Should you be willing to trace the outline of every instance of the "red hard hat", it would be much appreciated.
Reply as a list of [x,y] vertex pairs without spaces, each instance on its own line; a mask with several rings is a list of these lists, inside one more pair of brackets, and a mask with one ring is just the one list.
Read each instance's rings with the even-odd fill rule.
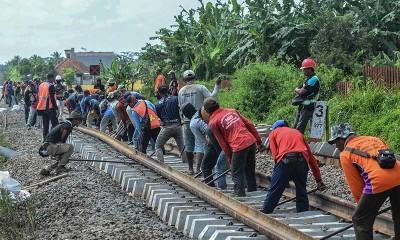
[[313,59],[309,58],[308,58],[304,60],[303,61],[301,67],[301,69],[311,68],[316,69],[316,64]]

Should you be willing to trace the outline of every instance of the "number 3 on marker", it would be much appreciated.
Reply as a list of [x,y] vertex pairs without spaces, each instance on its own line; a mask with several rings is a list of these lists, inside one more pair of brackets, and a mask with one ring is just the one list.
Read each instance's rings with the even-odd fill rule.
[[318,105],[315,107],[319,110],[316,112],[316,116],[318,117],[322,117],[323,115],[323,106],[322,105]]

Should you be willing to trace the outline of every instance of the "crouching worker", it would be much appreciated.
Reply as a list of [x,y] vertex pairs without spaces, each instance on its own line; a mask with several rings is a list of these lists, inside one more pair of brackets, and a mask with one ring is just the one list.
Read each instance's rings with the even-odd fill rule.
[[353,131],[348,123],[340,123],[331,127],[332,137],[328,142],[335,145],[341,151],[340,158],[340,162],[351,192],[355,200],[358,204],[352,217],[356,239],[359,240],[373,240],[373,225],[376,218],[381,207],[389,197],[390,201],[395,237],[392,239],[400,239],[400,162],[396,160],[395,156],[384,141],[378,138],[370,136],[359,136]]
[[310,167],[315,179],[317,183],[317,188],[322,191],[326,188],[322,181],[320,171],[318,167],[317,162],[303,136],[298,130],[289,128],[287,121],[283,120],[277,120],[272,127],[272,131],[269,135],[270,148],[275,164],[271,180],[271,185],[264,202],[263,208],[261,211],[268,214],[273,212],[290,180],[294,181],[296,188],[296,208],[297,212],[309,211],[309,202],[306,188],[308,172]]
[[40,171],[40,174],[46,176],[50,175],[51,171],[55,169],[55,174],[59,174],[70,170],[64,167],[69,161],[70,156],[72,155],[74,150],[73,145],[66,143],[68,137],[72,131],[73,127],[77,127],[81,122],[83,118],[80,112],[76,111],[72,111],[69,117],[70,118],[66,118],[66,122],[60,124],[55,127],[47,134],[45,138],[44,143],[39,150],[39,154],[44,157],[49,156],[55,157],[56,163],[48,166]]

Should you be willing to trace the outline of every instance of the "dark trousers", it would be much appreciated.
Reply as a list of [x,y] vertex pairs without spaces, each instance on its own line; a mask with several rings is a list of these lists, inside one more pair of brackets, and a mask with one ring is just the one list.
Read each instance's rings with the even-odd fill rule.
[[133,124],[127,124],[127,137],[129,142],[131,142],[133,138],[133,133],[134,135],[135,128]]
[[142,153],[146,153],[146,152],[150,139],[153,139],[154,143],[155,142],[157,138],[160,131],[160,127],[152,129],[146,131],[142,131],[139,143],[139,149]]
[[255,143],[250,146],[240,151],[232,153],[231,169],[232,175],[232,179],[234,183],[234,191],[237,196],[241,197],[246,196],[245,192],[246,180],[247,180],[247,192],[257,191],[257,187],[255,175],[255,161],[256,145]]
[[45,138],[49,131],[49,126],[51,121],[52,128],[53,128],[59,124],[56,111],[54,108],[47,111],[42,111],[43,125],[43,139]]
[[303,161],[294,166],[288,166],[281,160],[275,165],[271,180],[271,186],[267,194],[263,207],[261,211],[268,214],[273,212],[290,180],[294,181],[296,188],[296,206],[297,212],[309,211],[309,204],[307,192],[306,187],[308,172],[309,169],[306,160]]
[[[219,155],[214,147],[215,146],[205,146],[204,151],[205,149],[205,153],[203,159],[202,158],[201,170],[205,180],[207,177],[207,180],[205,182],[207,183],[213,180],[212,173],[217,161]],[[209,186],[214,187],[215,187],[215,185],[213,181]]]
[[357,240],[373,240],[373,224],[380,208],[388,197],[390,200],[392,213],[392,217],[394,224],[395,239],[397,240],[400,239],[400,186],[398,186],[381,193],[373,194],[363,194],[353,215],[352,220],[354,224],[354,228]]
[[25,109],[24,113],[25,115],[24,114],[25,118],[25,124],[28,124],[28,121],[30,109],[30,104],[25,104],[24,107],[24,111]]
[[302,106],[302,109],[299,109],[296,115],[295,123],[294,124],[294,128],[301,132],[303,135],[305,131],[307,126],[308,121],[312,119],[314,110],[312,109],[313,110],[304,109],[304,106]]
[[[206,183],[212,181],[213,179],[212,174],[214,166],[215,167],[219,155],[222,150],[218,142],[215,137],[210,128],[208,128],[206,133],[209,138],[211,143],[212,143],[212,146],[206,146],[204,150],[205,150],[205,153],[202,161],[201,168],[204,178],[205,180],[207,177]],[[210,186],[215,187],[214,181],[213,183],[209,184]]]

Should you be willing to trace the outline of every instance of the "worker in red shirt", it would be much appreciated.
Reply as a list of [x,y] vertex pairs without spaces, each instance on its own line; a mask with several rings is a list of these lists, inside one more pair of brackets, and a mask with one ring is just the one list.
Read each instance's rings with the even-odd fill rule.
[[289,128],[287,121],[283,120],[277,120],[272,126],[272,131],[269,135],[270,148],[275,165],[271,180],[271,186],[268,192],[261,211],[268,214],[273,212],[290,180],[294,181],[296,188],[296,208],[297,212],[309,211],[309,204],[306,187],[309,165],[317,183],[317,188],[322,191],[326,188],[324,183],[322,181],[320,171],[318,167],[317,162],[302,134],[296,129]]
[[206,98],[204,101],[203,106],[207,116],[205,118],[209,118],[209,127],[212,131],[231,165],[232,177],[234,184],[234,191],[237,196],[242,197],[246,196],[245,192],[246,178],[247,182],[247,192],[257,191],[257,187],[255,175],[255,158],[256,150],[262,150],[266,148],[263,145],[260,137],[254,125],[250,121],[240,114],[237,110],[233,109],[220,108],[217,102],[212,98]]
[[389,148],[383,140],[372,136],[359,136],[353,131],[348,123],[340,123],[332,126],[331,131],[331,138],[328,142],[335,145],[341,151],[340,158],[340,162],[351,192],[358,205],[352,217],[356,238],[358,240],[373,240],[373,225],[376,218],[381,207],[388,198],[390,199],[392,214],[394,225],[395,239],[400,239],[400,162],[396,160],[393,152],[387,151]]

